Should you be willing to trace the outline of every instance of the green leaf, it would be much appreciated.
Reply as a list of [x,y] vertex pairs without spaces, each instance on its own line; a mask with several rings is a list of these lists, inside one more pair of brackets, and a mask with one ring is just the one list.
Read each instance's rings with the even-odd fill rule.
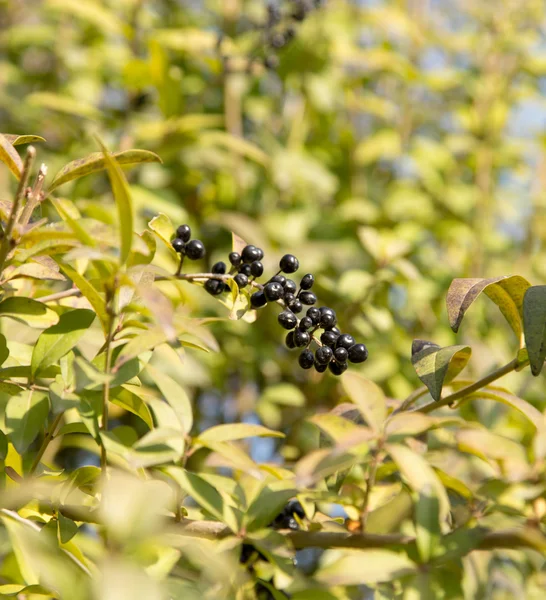
[[387,550],[348,550],[341,553],[337,550],[327,550],[321,561],[324,566],[320,567],[316,573],[316,579],[323,584],[330,586],[367,585],[395,580],[415,572],[416,566],[406,555]]
[[99,139],[105,163],[108,173],[118,211],[118,223],[120,230],[121,239],[120,258],[120,266],[125,265],[131,252],[133,232],[133,220],[134,222],[133,207],[128,182],[119,164]]
[[184,389],[175,381],[170,377],[148,364],[146,369],[156,384],[167,402],[175,412],[178,419],[185,433],[189,433],[193,424],[193,413],[190,401]]
[[3,431],[0,430],[0,461],[2,461],[6,459],[8,452],[8,439],[6,435]]
[[58,112],[67,114],[73,116],[90,119],[97,119],[101,116],[100,112],[90,103],[70,97],[65,92],[64,94],[49,92],[34,92],[26,96],[25,100],[29,105]]
[[157,346],[168,341],[169,336],[167,334],[162,328],[153,328],[146,330],[132,338],[123,348],[117,357],[113,370],[115,373],[122,365],[135,358],[145,351],[152,350]]
[[437,401],[440,399],[443,386],[454,378],[463,370],[471,356],[471,348],[468,346],[458,345],[441,348],[433,343],[424,347],[420,350],[412,354],[411,361],[419,378],[428,389],[433,399]]
[[49,385],[49,397],[51,404],[51,409],[54,414],[58,414],[68,409],[77,407],[80,401],[80,399],[78,395],[65,389],[65,383],[62,377],[59,374],[54,382]]
[[[64,166],[56,175],[49,187],[49,192],[62,185],[68,182],[106,169],[107,167],[107,162],[102,152],[95,152],[84,158],[73,161]],[[159,156],[152,152],[145,150],[133,149],[110,154],[119,165],[124,165],[157,162],[162,162]]]
[[23,163],[18,153],[13,146],[4,135],[0,134],[0,160],[7,165],[7,166],[17,179],[20,179],[23,168]]
[[328,413],[314,415],[308,419],[335,442],[341,442],[349,435],[361,428],[350,420],[339,415]]
[[221,146],[237,154],[254,161],[264,167],[268,167],[271,161],[269,156],[257,146],[247,140],[223,131],[203,131],[200,135],[200,143],[204,146]]
[[46,596],[49,598],[55,597],[52,592],[39,585],[13,584],[0,585],[0,597],[5,596],[10,597],[15,596],[19,597],[20,594],[34,596]]
[[95,311],[101,323],[105,335],[108,335],[108,327],[109,319],[106,310],[106,306],[102,297],[89,281],[84,276],[79,274],[75,269],[65,263],[59,262],[59,265],[61,269],[69,279],[71,279],[75,286],[79,289],[82,294],[89,302]]
[[46,422],[49,410],[49,405],[47,397],[44,393],[33,390],[26,390],[17,396],[11,397],[6,406],[6,425],[9,430],[9,438],[15,448],[19,454],[23,454],[34,440]]
[[34,348],[31,361],[31,374],[33,379],[39,369],[47,367],[56,363],[73,348],[74,348],[82,337],[87,331],[95,319],[95,312],[85,309],[76,309],[62,314],[57,324],[41,333]]
[[150,429],[153,429],[153,420],[148,406],[136,395],[125,389],[120,389],[111,397],[110,401],[114,404],[134,414],[142,419]]
[[381,430],[385,422],[387,411],[385,395],[381,389],[373,382],[354,372],[348,371],[342,375],[342,384],[346,392],[351,400],[358,408],[368,424],[377,432]]
[[449,501],[446,491],[438,477],[427,461],[420,455],[405,446],[397,444],[387,444],[385,448],[399,468],[401,473],[411,488],[416,492],[422,494],[430,494],[430,489],[434,490],[433,493],[437,498],[439,503],[439,520],[444,521],[449,511]]
[[7,346],[7,342],[6,337],[2,334],[0,334],[0,366],[4,363],[9,356],[9,350]]
[[427,482],[419,492],[415,505],[416,544],[422,563],[428,563],[434,555],[438,548],[439,541],[441,537],[441,532],[439,516],[439,500],[434,487]]
[[546,285],[528,287],[526,291],[523,303],[523,315],[525,342],[526,344],[531,371],[534,376],[538,376],[542,370],[546,356]]
[[31,143],[42,142],[46,142],[45,138],[37,135],[29,135],[7,134],[3,134],[4,138],[5,138],[14,146],[27,144]]
[[467,310],[477,297],[483,292],[497,305],[519,339],[521,338],[522,332],[523,302],[526,290],[530,287],[530,283],[524,278],[520,276],[504,276],[488,279],[478,278],[454,279],[447,293],[446,301],[449,321],[452,329],[457,332]]
[[59,543],[64,544],[68,543],[78,532],[78,527],[75,522],[70,519],[66,517],[59,511],[57,514],[57,532]]
[[199,435],[196,440],[198,442],[222,442],[254,437],[285,437],[283,433],[271,430],[261,425],[255,424],[236,423],[232,424],[225,424],[214,426],[206,430]]
[[41,328],[49,327],[59,322],[59,316],[55,312],[39,301],[29,298],[12,296],[0,302],[0,316],[9,317],[23,322],[32,327]]
[[175,233],[175,229],[170,219],[167,215],[161,213],[149,221],[148,226],[160,239],[167,247],[174,258],[178,259],[178,256],[172,247],[171,240]]
[[297,492],[294,488],[293,482],[286,481],[275,482],[263,489],[250,505],[245,513],[245,522],[247,531],[252,532],[267,527],[286,505],[287,501],[295,496]]

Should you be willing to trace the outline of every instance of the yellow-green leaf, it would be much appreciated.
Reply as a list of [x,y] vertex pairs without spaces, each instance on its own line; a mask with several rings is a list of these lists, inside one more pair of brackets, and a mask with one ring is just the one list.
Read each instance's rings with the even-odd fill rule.
[[225,424],[214,426],[206,430],[199,435],[196,442],[222,442],[236,440],[251,437],[284,437],[283,433],[272,430],[258,424],[236,423],[231,424]]
[[546,285],[528,287],[526,291],[523,303],[523,316],[525,340],[531,371],[534,376],[538,376],[542,370],[546,356]]
[[43,393],[35,390],[24,390],[19,395],[11,397],[6,406],[6,425],[9,431],[8,434],[10,440],[19,454],[23,454],[34,440],[44,425],[48,415],[49,407],[47,396]]
[[112,403],[134,414],[142,419],[150,429],[153,429],[153,420],[149,408],[141,398],[126,389],[121,389],[115,393],[111,399]]
[[54,325],[59,321],[59,315],[42,303],[30,298],[20,297],[11,297],[0,302],[0,316],[8,317],[22,321],[31,327],[44,328]]
[[23,168],[23,163],[18,153],[13,146],[4,135],[0,134],[0,160],[7,165],[7,166],[17,179],[20,179]]
[[27,144],[31,143],[42,142],[46,142],[45,138],[37,135],[29,135],[7,134],[2,135],[14,146]]
[[184,389],[173,379],[151,365],[147,365],[146,369],[154,381],[167,402],[175,412],[178,419],[185,433],[189,433],[193,424],[193,413],[190,401]]
[[385,421],[387,411],[386,404],[386,399],[382,390],[373,382],[354,372],[348,371],[342,375],[342,384],[345,391],[353,402],[358,408],[369,425],[376,431],[380,431]]

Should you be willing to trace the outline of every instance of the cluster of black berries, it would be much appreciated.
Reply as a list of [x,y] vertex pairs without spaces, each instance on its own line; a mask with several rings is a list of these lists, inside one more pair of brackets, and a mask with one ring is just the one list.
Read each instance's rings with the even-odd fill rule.
[[172,241],[172,246],[176,252],[192,260],[197,260],[203,258],[206,253],[205,247],[202,241],[197,239],[191,239],[191,229],[189,225],[183,224],[177,228],[176,236]]
[[[267,6],[267,20],[265,25],[267,44],[273,51],[281,49],[293,40],[296,32],[295,28],[291,21],[302,22],[315,8],[319,8],[325,2],[322,0],[290,0],[285,4],[289,4],[284,12],[280,2],[270,2]],[[269,53],[263,58],[264,66],[269,69],[274,69],[278,66],[279,60],[275,53]]]
[[[298,361],[300,366],[305,369],[314,368],[321,373],[329,369],[332,374],[340,375],[348,368],[348,362],[361,363],[367,359],[368,353],[366,345],[356,342],[352,336],[341,332],[337,327],[337,316],[333,309],[324,306],[315,308],[317,297],[311,290],[315,280],[313,275],[309,273],[302,277],[298,286],[294,280],[286,277],[295,273],[299,268],[299,261],[293,254],[287,254],[282,257],[279,263],[280,270],[263,285],[259,284],[254,280],[263,275],[264,267],[262,261],[264,254],[263,250],[253,245],[246,245],[241,252],[230,252],[229,257],[230,268],[228,274],[226,262],[220,261],[214,264],[211,270],[212,276],[205,283],[204,287],[212,295],[216,296],[229,290],[227,279],[231,277],[241,291],[249,285],[259,289],[250,295],[251,308],[260,309],[272,302],[280,303],[285,309],[278,315],[278,323],[288,331],[285,342],[288,349],[303,348]],[[202,258],[205,253],[204,245],[198,240],[190,240],[191,231],[188,225],[181,225],[177,230],[177,236],[172,243],[175,250],[192,259]],[[310,348],[313,341],[319,346],[314,353]],[[313,335],[321,329],[320,341]],[[304,316],[299,316],[305,307],[308,307]]]

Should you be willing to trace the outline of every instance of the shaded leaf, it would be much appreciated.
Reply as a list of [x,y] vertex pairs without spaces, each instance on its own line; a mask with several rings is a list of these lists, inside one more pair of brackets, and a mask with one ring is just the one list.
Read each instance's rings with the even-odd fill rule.
[[387,412],[386,399],[382,390],[373,382],[354,372],[348,371],[342,375],[342,384],[345,391],[356,405],[369,425],[376,431],[380,431],[384,424]]
[[[84,158],[73,161],[64,166],[56,175],[49,187],[50,192],[56,188],[68,182],[105,169],[108,167],[103,152],[95,152]],[[162,162],[159,156],[151,151],[134,149],[110,154],[118,164],[123,165],[156,162]]]
[[531,371],[534,376],[538,376],[543,368],[546,357],[546,285],[528,287],[523,302],[523,316],[525,340]]
[[57,324],[42,332],[37,341],[33,351],[31,362],[31,374],[33,378],[40,368],[44,368],[54,364],[76,346],[79,341],[89,328],[95,319],[95,312],[85,309],[76,309],[62,314]]
[[13,146],[4,135],[0,134],[0,160],[7,165],[7,166],[17,179],[20,179],[23,168],[23,163],[18,153]]
[[153,420],[149,409],[142,399],[137,396],[126,389],[121,389],[115,393],[115,394],[110,400],[112,403],[136,415],[142,419],[150,429],[153,429]]
[[9,350],[7,346],[7,342],[6,337],[2,334],[0,334],[0,365],[1,365],[5,362],[9,355]]
[[421,489],[416,500],[414,513],[415,515],[416,539],[417,548],[422,562],[426,563],[430,561],[437,549],[441,536],[441,532],[439,516],[439,500],[434,487],[427,482]]
[[11,442],[19,454],[23,454],[34,440],[46,422],[49,410],[49,406],[47,397],[44,393],[33,390],[25,390],[21,394],[11,397],[6,406],[6,426],[10,431],[8,435]]
[[454,378],[463,370],[471,356],[471,347],[460,345],[441,348],[434,346],[426,347],[412,355],[411,361],[419,378],[428,389],[432,398],[436,401],[440,399],[443,386]]
[[521,276],[504,276],[488,279],[478,278],[454,279],[447,293],[446,301],[449,321],[452,329],[457,332],[465,313],[477,297],[483,292],[497,305],[519,339],[522,333],[523,302],[525,292],[530,286],[529,282]]
[[49,327],[59,322],[59,316],[54,311],[50,309],[44,304],[34,299],[22,297],[10,297],[0,302],[0,316],[9,317],[23,322],[32,327],[43,328]]
[[297,492],[294,488],[293,482],[285,481],[281,482],[276,482],[263,489],[250,505],[245,513],[245,518],[246,528],[249,532],[258,530],[268,526],[286,505],[289,499],[293,498]]
[[74,521],[66,517],[59,511],[57,514],[57,533],[60,544],[65,544],[69,542],[78,532],[78,527]]

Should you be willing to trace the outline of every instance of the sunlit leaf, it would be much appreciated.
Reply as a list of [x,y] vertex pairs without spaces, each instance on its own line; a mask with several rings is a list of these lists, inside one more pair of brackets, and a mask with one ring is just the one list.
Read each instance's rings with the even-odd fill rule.
[[255,424],[237,423],[231,424],[223,424],[212,427],[199,434],[196,441],[201,442],[220,442],[236,440],[251,437],[284,437],[283,433],[271,430],[261,425]]
[[4,135],[0,134],[0,161],[6,164],[10,171],[14,174],[17,179],[20,179],[23,169],[23,163],[18,153],[10,142],[9,142]]
[[14,146],[27,144],[31,143],[42,142],[46,142],[45,138],[37,135],[27,135],[7,134],[3,134],[4,138],[10,143]]
[[0,302],[0,316],[9,317],[23,322],[32,327],[41,328],[45,328],[57,324],[59,320],[59,316],[44,304],[33,299],[19,296],[17,297],[10,297]]
[[350,371],[346,371],[342,377],[342,383],[346,392],[358,408],[369,425],[376,431],[380,431],[384,424],[386,416],[386,399],[382,390],[373,382],[357,373]]
[[189,433],[193,424],[193,413],[190,401],[184,389],[175,381],[170,377],[148,364],[146,369],[154,380],[165,399],[175,412],[177,417],[185,432]]
[[429,484],[425,484],[420,491],[415,502],[415,513],[416,541],[417,547],[421,560],[425,563],[430,561],[437,549],[441,535],[441,531],[439,517],[439,500],[434,487]]
[[153,422],[151,414],[146,404],[136,395],[125,389],[121,389],[115,393],[116,394],[109,399],[112,403],[136,415],[142,419],[151,430],[153,427]]
[[22,391],[19,395],[11,397],[6,406],[6,425],[9,430],[8,436],[13,445],[20,454],[24,453],[37,436],[40,431],[45,424],[49,410],[49,405],[47,397],[43,392],[39,392],[31,389]]

